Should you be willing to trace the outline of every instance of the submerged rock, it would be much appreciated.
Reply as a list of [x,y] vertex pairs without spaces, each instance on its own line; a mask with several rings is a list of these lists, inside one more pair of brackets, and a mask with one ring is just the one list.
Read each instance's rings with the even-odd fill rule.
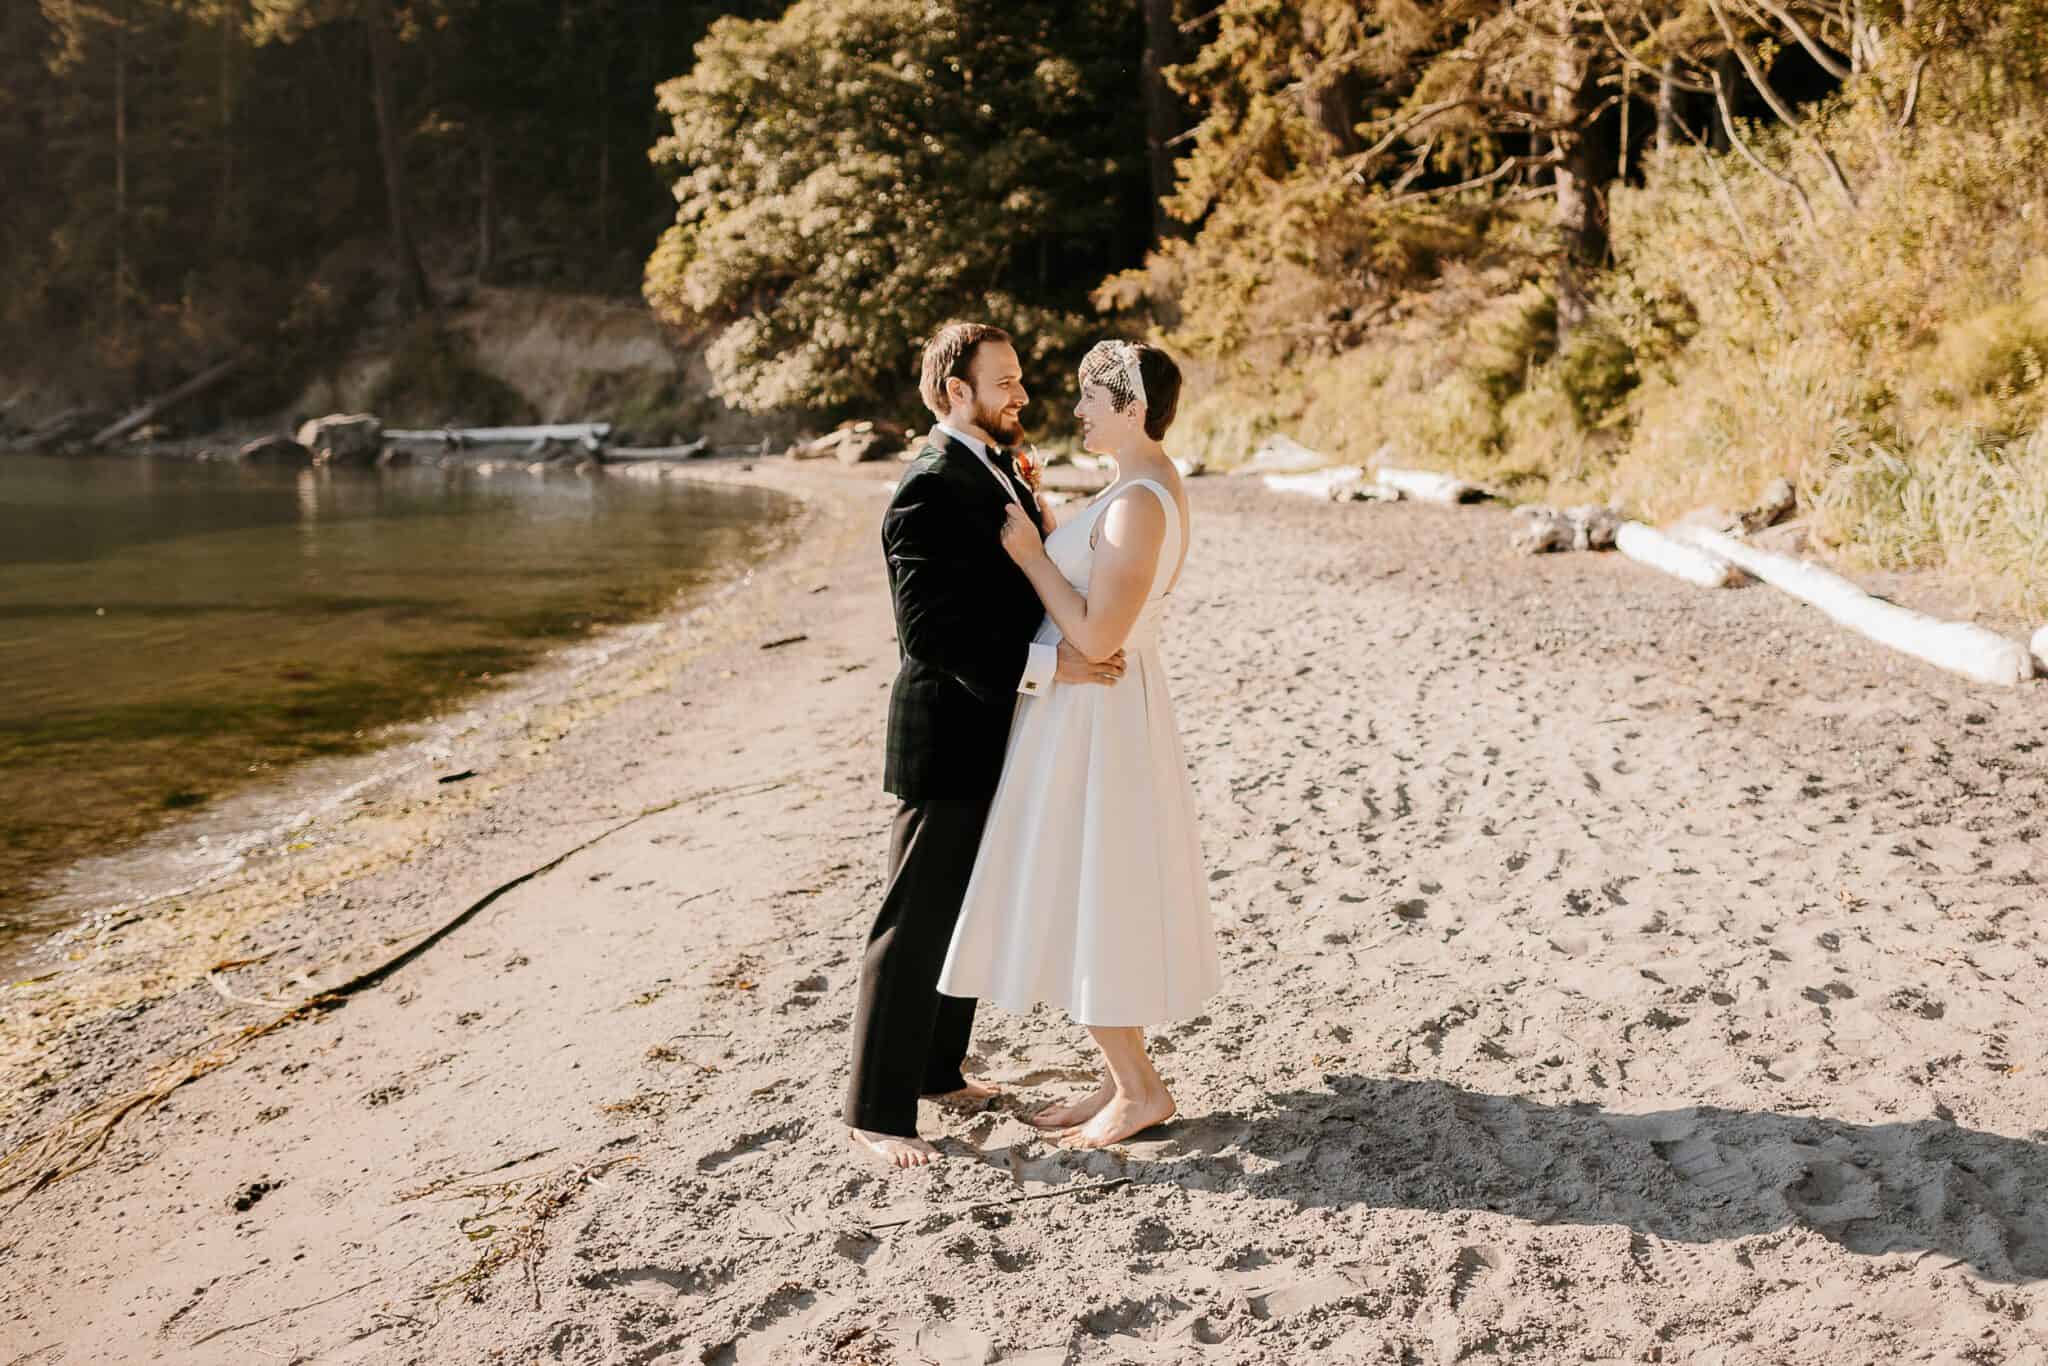
[[237,450],[237,458],[246,461],[306,464],[313,463],[314,453],[308,447],[288,437],[272,435],[247,442]]

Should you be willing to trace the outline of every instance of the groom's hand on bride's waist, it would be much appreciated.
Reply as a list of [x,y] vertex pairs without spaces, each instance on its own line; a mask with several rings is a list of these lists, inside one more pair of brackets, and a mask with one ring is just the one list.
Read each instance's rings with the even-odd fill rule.
[[1068,641],[1062,640],[1057,645],[1057,661],[1054,680],[1063,683],[1080,683],[1113,684],[1121,678],[1125,669],[1125,655],[1122,649],[1102,661],[1091,661]]

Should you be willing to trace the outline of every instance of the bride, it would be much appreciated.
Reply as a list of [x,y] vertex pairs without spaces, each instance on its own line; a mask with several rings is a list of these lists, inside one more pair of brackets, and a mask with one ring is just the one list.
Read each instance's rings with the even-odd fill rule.
[[1001,777],[938,987],[948,995],[982,997],[1019,1013],[1041,1002],[1062,1008],[1087,1028],[1104,1056],[1106,1073],[1090,1095],[1039,1111],[1029,1120],[1074,1147],[1105,1147],[1171,1118],[1177,1105],[1146,1052],[1143,1027],[1189,1014],[1218,987],[1220,977],[1190,787],[1158,645],[1159,619],[1186,560],[1188,513],[1181,478],[1160,444],[1175,415],[1182,378],[1172,358],[1156,347],[1113,341],[1094,346],[1081,363],[1078,416],[1086,450],[1113,458],[1117,476],[1101,494],[1045,538],[1027,516],[1013,508],[1001,534],[1003,547],[1024,571],[1048,612],[1037,641],[1066,641],[1093,660],[1126,651],[1126,673],[1110,687],[1058,686],[1017,703]]

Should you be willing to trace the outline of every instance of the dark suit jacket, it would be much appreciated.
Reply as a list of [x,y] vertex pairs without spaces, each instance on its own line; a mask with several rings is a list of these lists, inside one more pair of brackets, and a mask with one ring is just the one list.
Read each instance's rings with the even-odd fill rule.
[[[971,449],[947,437],[942,445],[930,442],[909,465],[883,518],[882,535],[899,642],[900,668],[890,695],[884,788],[906,801],[990,797],[997,786],[1019,683],[1044,610],[1027,578],[1002,549],[998,537],[1010,499]],[[1036,522],[1039,509],[1028,488],[1005,473]],[[1008,462],[993,451],[990,458],[1002,469]]]

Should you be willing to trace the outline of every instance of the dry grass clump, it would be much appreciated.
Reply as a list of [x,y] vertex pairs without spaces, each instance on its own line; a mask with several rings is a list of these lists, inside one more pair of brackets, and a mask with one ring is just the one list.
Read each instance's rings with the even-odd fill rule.
[[1967,431],[1950,431],[1894,449],[1873,440],[1844,439],[1830,454],[1808,496],[1821,534],[1846,548],[1853,558],[1890,569],[1943,565],[1997,586],[1995,598],[2036,611],[2048,609],[2048,432],[2038,431],[2024,439],[2003,440]]

